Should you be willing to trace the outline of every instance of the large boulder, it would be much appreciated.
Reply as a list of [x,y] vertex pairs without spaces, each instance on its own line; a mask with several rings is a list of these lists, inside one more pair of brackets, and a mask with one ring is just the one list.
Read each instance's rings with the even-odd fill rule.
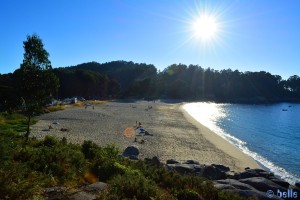
[[259,177],[259,174],[255,171],[257,170],[251,169],[249,169],[245,171],[238,174],[238,179],[242,179],[255,177]]
[[285,181],[280,179],[274,178],[275,179],[270,179],[270,180],[278,185],[279,185],[285,188],[289,188],[290,184],[289,183]]
[[47,199],[51,200],[58,199],[64,199],[65,195],[66,191],[67,193],[68,188],[64,187],[57,186],[53,186],[55,187],[47,188],[44,190],[44,195]]
[[104,190],[107,186],[107,184],[103,182],[98,182],[91,184],[83,187],[79,189],[86,191],[86,192],[99,193]]
[[138,157],[138,156],[140,152],[138,147],[134,145],[130,145],[132,146],[128,146],[124,151],[122,155],[125,157],[130,157],[128,158],[133,157]]
[[195,165],[183,164],[168,164],[166,165],[169,170],[174,170],[183,175],[186,174],[190,173],[194,173],[196,172],[194,166]]
[[145,158],[144,161],[148,164],[156,166],[160,166],[161,164],[161,163],[158,157],[156,156],[155,155],[152,159],[148,158]]
[[170,159],[166,161],[166,164],[175,164],[179,163],[179,162],[173,159]]
[[199,165],[201,164],[197,161],[193,160],[188,160],[183,163],[184,164],[194,164]]
[[93,200],[97,199],[97,196],[93,194],[92,194],[82,191],[75,193],[69,196],[68,199],[73,200]]
[[223,172],[229,172],[230,170],[230,168],[226,166],[219,164],[212,164],[212,166],[213,166],[219,170]]
[[218,180],[214,182],[217,184],[229,185],[231,186],[235,188],[235,189],[246,190],[254,190],[255,188],[247,184],[239,182],[238,180],[232,179],[225,179],[223,180]]
[[240,179],[239,181],[246,184],[253,186],[256,189],[260,191],[265,192],[269,190],[276,191],[277,189],[284,190],[285,190],[285,188],[263,177],[251,177],[253,178]]
[[201,176],[202,174],[202,176],[207,178],[213,180],[225,179],[226,177],[226,173],[221,171],[217,168],[211,165],[209,166],[205,166],[202,170]]
[[214,187],[221,190],[235,190],[236,188],[234,186],[226,184],[225,184],[218,183],[214,184]]

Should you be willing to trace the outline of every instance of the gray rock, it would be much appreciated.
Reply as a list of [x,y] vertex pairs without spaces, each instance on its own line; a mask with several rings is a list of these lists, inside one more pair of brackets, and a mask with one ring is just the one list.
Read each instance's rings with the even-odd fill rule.
[[179,162],[173,159],[170,159],[166,161],[166,164],[175,164],[179,163]]
[[272,182],[276,183],[276,184],[281,186],[285,188],[289,188],[290,184],[287,182],[283,180],[274,178],[275,179],[271,179]]
[[217,169],[223,172],[229,172],[230,170],[230,168],[226,166],[218,164],[213,164],[211,165],[217,168]]
[[158,157],[154,156],[154,157],[150,159],[151,158],[146,158],[144,159],[145,163],[152,165],[159,166],[161,165],[161,163]]
[[138,157],[139,156],[134,155],[130,155],[128,158],[132,160],[139,160]]
[[47,193],[62,193],[66,191],[68,189],[65,187],[56,186],[49,188],[45,188],[44,192]]
[[77,193],[71,195],[71,197],[70,195],[68,199],[73,200],[94,200],[98,197],[96,195],[92,194],[82,191],[81,192],[77,192]]
[[202,171],[204,167],[202,164],[202,166],[200,165],[195,165],[197,164],[193,165],[194,169],[194,171],[201,174]]
[[242,179],[255,177],[259,177],[259,175],[254,169],[250,169],[248,170],[247,170],[238,174],[238,179]]
[[221,171],[220,170],[213,166],[205,166],[202,171],[202,176],[207,178],[213,180],[225,179],[226,177],[226,173]]
[[107,184],[103,182],[98,182],[82,187],[81,189],[87,192],[92,192],[99,193],[107,187]]
[[190,173],[194,173],[195,172],[194,165],[184,164],[168,164],[166,165],[169,170],[174,170],[183,175],[186,174]]
[[300,188],[300,182],[295,183],[295,186],[299,188]]
[[269,190],[273,190],[274,191],[278,189],[284,190],[286,189],[277,184],[263,177],[251,177],[253,178],[240,179],[239,181],[246,184],[253,186],[256,189],[260,191],[265,192]]
[[217,184],[219,184],[230,185],[236,189],[243,190],[255,190],[255,188],[247,184],[239,182],[238,180],[232,179],[227,179],[223,180],[218,180],[214,182]]
[[269,187],[269,189],[264,191],[260,191],[256,189],[250,185],[237,181],[239,180],[231,179],[227,179],[223,180],[220,180],[214,181],[214,186],[219,189],[225,190],[226,191],[230,191],[236,193],[237,193],[242,196],[247,198],[251,197],[255,197],[260,200],[279,199],[274,192],[274,196],[270,198],[269,197],[268,198],[266,192],[271,189]]
[[65,198],[65,194],[68,189],[66,187],[54,186],[56,187],[47,188],[44,190],[44,194],[47,199],[50,200],[63,199]]
[[139,148],[137,146],[133,145],[132,146],[128,146],[124,151],[122,155],[125,157],[136,156],[136,157],[138,156],[140,152],[139,153]]
[[151,160],[150,162],[151,164],[156,166],[160,166],[161,163],[158,157],[156,156],[154,156]]
[[195,164],[199,165],[201,164],[197,161],[193,160],[188,160],[183,163],[184,164]]
[[213,185],[215,186],[214,187],[221,190],[226,190],[230,189],[231,190],[235,190],[236,188],[234,186],[226,184],[217,183]]

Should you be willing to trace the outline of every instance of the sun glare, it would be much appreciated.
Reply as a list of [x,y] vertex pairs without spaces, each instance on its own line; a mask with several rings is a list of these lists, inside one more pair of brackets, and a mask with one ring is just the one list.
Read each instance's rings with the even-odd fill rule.
[[203,40],[207,40],[211,39],[217,34],[218,26],[216,21],[214,17],[209,15],[202,15],[196,19],[192,25],[194,27],[192,27],[194,34],[195,37]]

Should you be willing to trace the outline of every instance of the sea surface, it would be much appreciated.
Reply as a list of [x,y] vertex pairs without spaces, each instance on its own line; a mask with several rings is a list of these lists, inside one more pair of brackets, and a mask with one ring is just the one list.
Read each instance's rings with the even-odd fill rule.
[[237,147],[245,153],[253,158],[276,175],[282,178],[292,184],[296,182],[300,182],[300,104],[284,103],[260,105],[227,104],[205,103],[186,103],[183,108],[194,118],[202,124]]

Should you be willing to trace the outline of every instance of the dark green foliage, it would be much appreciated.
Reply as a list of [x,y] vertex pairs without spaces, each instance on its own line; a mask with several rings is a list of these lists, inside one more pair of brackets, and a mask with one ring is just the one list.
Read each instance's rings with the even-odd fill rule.
[[20,163],[11,163],[11,164],[0,167],[0,199],[32,199],[33,195],[41,194],[42,189],[46,186],[46,182],[50,181],[50,178],[40,173],[33,171],[26,166],[26,164]]
[[180,190],[177,195],[178,200],[199,200],[200,198],[198,193],[192,190],[186,189],[182,189],[184,190]]
[[34,144],[33,143],[34,147],[26,146],[16,153],[13,159],[18,162],[23,162],[27,164],[30,169],[55,177],[61,182],[74,179],[80,172],[85,166],[84,156],[78,147],[70,145],[66,145],[61,141],[55,138],[50,136],[46,136],[44,140]]
[[92,173],[96,175],[101,181],[105,181],[118,174],[122,174],[124,173],[124,169],[116,162],[119,158],[118,153],[119,155],[119,150],[113,145],[106,145],[108,146],[102,148],[90,141],[85,141],[82,145],[82,151],[86,159],[89,159],[91,162],[91,169]]
[[[54,72],[60,81],[60,88],[57,94],[59,98],[78,96],[84,97],[88,99],[97,98],[105,98],[111,95],[117,95],[118,91],[116,83],[115,83],[106,75],[88,70],[83,70],[79,69],[74,70],[70,69],[65,69],[59,68],[61,69],[54,69]],[[116,92],[113,94],[112,93],[112,91]]]
[[81,144],[82,150],[82,151],[86,159],[94,159],[100,150],[100,149],[96,144],[91,141],[84,141],[82,145]]
[[237,70],[233,71],[230,69],[218,71],[209,68],[204,69],[197,65],[172,64],[161,72],[157,73],[157,71],[153,65],[139,64],[131,62],[118,61],[101,64],[94,62],[81,64],[67,69],[73,69],[90,70],[97,74],[99,72],[107,75],[117,81],[120,86],[120,92],[123,97],[147,98],[152,97],[165,98],[189,98],[215,100],[220,101],[243,102],[263,102],[285,100],[291,97],[300,97],[298,88],[300,88],[298,76],[292,76],[285,82],[280,76],[271,74],[263,71],[257,72],[248,72],[242,73]]
[[145,177],[137,173],[132,173],[128,172],[123,175],[118,175],[111,180],[110,185],[110,191],[113,195],[118,197],[118,199],[141,199],[145,200],[149,199],[149,200],[155,197],[158,189],[157,188],[154,182],[145,178]]
[[[142,63],[137,63],[122,61],[115,61],[101,64],[95,62],[85,63],[70,67],[54,69],[54,73],[59,79],[60,88],[57,93],[51,93],[57,98],[62,98],[76,96],[81,96],[87,99],[128,98],[144,98],[148,99],[161,98],[189,98],[203,100],[212,100],[226,102],[240,102],[242,103],[286,101],[299,100],[300,96],[300,78],[296,75],[291,77],[287,80],[283,80],[280,76],[271,74],[265,71],[255,72],[240,72],[236,70],[227,69],[218,71],[210,68],[205,69],[197,65],[174,64],[169,66],[161,72],[157,72],[155,66]],[[16,71],[13,76],[10,74],[0,76],[0,108],[8,110],[16,106],[16,97],[13,84],[17,79]],[[32,90],[35,84],[31,84],[27,86],[27,90]]]
[[38,113],[50,100],[55,93],[58,88],[58,80],[56,76],[52,73],[51,69],[52,69],[50,61],[48,59],[49,54],[44,48],[42,41],[36,34],[31,36],[27,36],[27,40],[24,43],[24,58],[20,68],[15,71],[13,75],[13,86],[16,93],[17,100],[24,114],[27,118],[27,131],[25,136],[27,141],[30,133],[29,127],[31,122],[32,117]]

